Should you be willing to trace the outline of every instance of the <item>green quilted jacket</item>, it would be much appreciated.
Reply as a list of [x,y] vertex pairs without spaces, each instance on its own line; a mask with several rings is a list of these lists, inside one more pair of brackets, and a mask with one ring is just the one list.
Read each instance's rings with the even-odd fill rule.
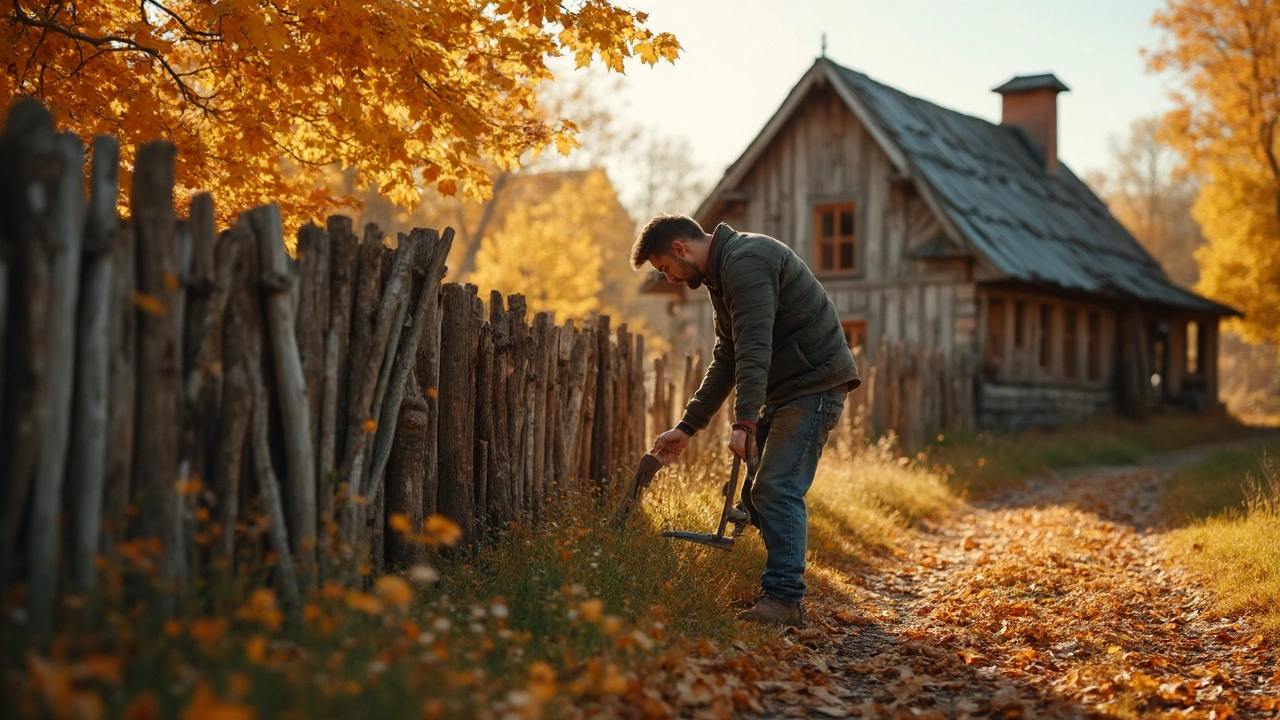
[[713,234],[705,282],[713,307],[715,341],[712,360],[695,395],[686,406],[683,422],[696,429],[702,429],[736,386],[735,421],[756,422],[765,404],[779,405],[800,396],[840,388],[851,392],[861,381],[833,303],[808,266],[787,245],[764,235],[737,232],[722,222]]

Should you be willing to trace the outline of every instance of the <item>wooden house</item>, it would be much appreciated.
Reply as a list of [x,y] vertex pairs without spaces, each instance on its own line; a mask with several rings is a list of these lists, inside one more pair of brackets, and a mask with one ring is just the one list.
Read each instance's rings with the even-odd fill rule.
[[[966,355],[975,367],[974,412],[979,427],[1003,427],[1058,423],[1108,411],[1142,412],[1159,402],[1196,408],[1217,407],[1218,320],[1237,312],[1177,286],[1086,185],[1058,157],[1056,96],[1068,88],[1052,74],[1017,77],[994,89],[1003,96],[1003,121],[998,125],[908,95],[822,57],[804,75],[769,122],[701,204],[694,216],[709,232],[721,221],[740,230],[768,234],[790,245],[813,269],[834,300],[852,344],[862,344],[871,364],[882,339],[911,344],[953,358]],[[673,294],[673,314],[684,320],[678,341],[710,348],[709,302],[682,287],[653,280],[647,290]]]

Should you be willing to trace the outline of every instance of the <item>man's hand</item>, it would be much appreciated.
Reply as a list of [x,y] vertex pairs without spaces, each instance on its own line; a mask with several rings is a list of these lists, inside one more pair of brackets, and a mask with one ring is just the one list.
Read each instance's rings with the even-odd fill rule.
[[690,436],[678,429],[671,429],[657,436],[653,447],[649,452],[658,458],[664,465],[668,465],[678,459],[687,446]]
[[733,430],[727,447],[735,454],[743,459],[747,458],[746,450],[747,434],[746,429],[738,428]]

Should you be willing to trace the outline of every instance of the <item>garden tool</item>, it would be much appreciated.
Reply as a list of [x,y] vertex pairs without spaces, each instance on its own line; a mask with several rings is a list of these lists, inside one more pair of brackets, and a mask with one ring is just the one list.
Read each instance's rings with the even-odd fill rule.
[[[725,551],[732,551],[736,537],[742,535],[749,521],[749,516],[746,510],[734,505],[734,501],[743,459],[735,454],[730,478],[722,488],[722,494],[725,499],[723,510],[716,534],[681,531],[666,531],[661,534],[665,537],[679,539],[702,544]],[[748,462],[748,476],[743,483],[750,483],[755,469],[754,456]],[[726,537],[725,532],[730,521],[734,526],[732,534]]]
[[629,518],[639,504],[641,495],[644,489],[650,485],[658,470],[662,468],[662,463],[656,456],[646,453],[640,461],[635,476],[630,482],[611,523],[614,530],[620,530],[624,528]]

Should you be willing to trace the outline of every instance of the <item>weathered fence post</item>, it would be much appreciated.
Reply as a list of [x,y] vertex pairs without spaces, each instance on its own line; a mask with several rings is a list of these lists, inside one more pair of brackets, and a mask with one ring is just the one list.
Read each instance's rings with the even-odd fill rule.
[[[434,231],[417,229],[412,232],[408,241],[416,244],[417,270],[418,280],[416,293],[409,288],[414,309],[412,318],[402,323],[407,327],[398,346],[388,349],[388,358],[394,353],[394,362],[391,366],[387,395],[383,403],[374,445],[368,495],[373,497],[383,485],[385,469],[396,433],[406,386],[414,370],[422,337],[429,321],[434,315],[430,303],[439,293],[438,289],[445,270],[445,263],[454,235],[450,228],[440,237]],[[421,485],[426,478],[400,478],[397,483],[413,482]],[[423,434],[427,427],[424,416]],[[409,307],[409,300],[405,300],[404,307]],[[420,497],[419,489],[414,491]],[[384,362],[384,367],[391,363]]]
[[56,198],[62,162],[56,149],[52,118],[37,100],[28,100],[15,104],[8,114],[0,147],[0,167],[16,177],[4,187],[6,196],[0,206],[4,222],[0,222],[0,254],[13,259],[12,285],[6,302],[14,308],[5,331],[8,348],[15,348],[5,362],[3,415],[0,419],[0,454],[7,459],[0,467],[4,482],[4,504],[0,511],[0,589],[6,589],[19,557],[19,535],[31,495],[46,417],[50,411],[50,368],[48,327],[51,317],[52,252],[54,225],[52,198]]
[[526,501],[523,482],[524,461],[527,444],[526,389],[528,384],[529,344],[529,327],[525,323],[527,305],[524,297],[519,294],[507,297],[508,309],[506,320],[512,362],[511,373],[507,379],[507,413],[510,467],[510,484],[513,502],[511,507],[513,520],[523,510]]
[[113,245],[116,240],[119,148],[114,138],[102,136],[94,139],[90,181],[90,198],[84,230],[84,267],[77,332],[75,397],[70,461],[67,515],[71,525],[71,576],[78,589],[87,590],[92,587],[95,575],[94,562],[98,552],[102,517],[102,499],[106,460],[109,368],[109,333],[114,262]]
[[331,307],[329,297],[332,272],[330,265],[332,257],[329,232],[312,223],[308,223],[298,230],[296,249],[298,310],[296,316],[296,338],[304,382],[306,403],[310,423],[309,432],[314,455],[315,476],[313,493],[316,507],[312,509],[318,523],[322,514],[318,508],[324,489],[324,480],[322,468],[322,445],[321,428],[323,412],[327,331],[330,325]]
[[85,202],[83,193],[85,149],[81,140],[71,133],[59,133],[53,144],[61,165],[55,194],[51,199],[53,207],[50,240],[49,326],[42,329],[49,337],[49,403],[44,420],[34,482],[28,551],[31,558],[31,581],[28,593],[28,606],[33,628],[42,634],[52,629],[59,565],[60,519],[72,420],[76,349],[76,318],[79,296]]
[[[387,467],[387,475],[394,480],[386,483],[386,511],[388,515],[399,514],[406,516],[413,532],[421,531],[424,519],[422,492],[426,466],[431,461],[426,454],[427,407],[424,396],[411,372],[403,401],[399,406],[397,427]],[[405,567],[415,565],[423,560],[425,548],[420,544],[411,541],[393,528],[384,539],[386,565]],[[427,308],[419,307],[418,312],[422,313]]]
[[136,361],[137,385],[136,435],[134,457],[146,460],[134,465],[134,488],[138,501],[141,536],[161,539],[165,552],[160,562],[162,577],[173,581],[185,576],[185,550],[181,541],[180,497],[175,486],[180,476],[180,423],[182,408],[181,357],[181,317],[176,311],[179,298],[179,261],[175,230],[177,221],[173,206],[175,147],[167,142],[151,142],[138,150],[131,197],[137,244],[138,351]]
[[182,371],[185,412],[183,427],[183,456],[189,461],[191,477],[206,480],[211,476],[211,464],[216,440],[222,377],[216,365],[221,356],[221,331],[230,275],[217,264],[216,240],[217,236],[212,196],[205,193],[194,197],[188,207],[187,234],[190,240],[190,264],[185,279],[186,298],[184,303],[182,345],[183,350]]
[[135,234],[132,222],[126,221],[119,226],[119,237],[113,249],[114,282],[111,290],[109,336],[109,379],[108,414],[109,439],[105,464],[102,534],[102,553],[108,557],[125,537],[128,525],[126,511],[132,473],[136,412],[136,391],[135,357],[137,349],[137,312],[134,299],[136,285]]
[[320,419],[319,471],[321,484],[318,500],[319,522],[324,531],[321,542],[325,542],[333,530],[335,494],[339,458],[347,430],[348,354],[350,347],[350,330],[359,244],[353,232],[350,219],[342,216],[331,216],[327,222],[330,252],[329,323],[325,334],[323,382]]
[[[375,238],[372,248],[361,248],[360,295],[357,300],[357,323],[365,322],[366,315],[359,311],[362,301],[377,305],[376,315],[371,314],[372,330],[356,325],[360,349],[353,346],[351,366],[351,400],[347,447],[348,503],[344,518],[344,536],[351,542],[355,541],[365,515],[357,509],[364,502],[371,502],[376,499],[363,481],[368,467],[368,439],[376,429],[375,401],[380,383],[385,387],[383,368],[386,355],[395,353],[392,336],[393,329],[399,335],[400,328],[395,326],[397,317],[404,321],[400,309],[412,264],[412,245],[406,244],[395,253],[385,289],[381,288],[381,274],[373,271],[381,266],[382,248],[380,232],[370,225],[366,229],[365,244]],[[371,264],[367,274],[365,260],[374,255],[379,258],[376,265]],[[375,302],[380,290],[381,302]]]
[[440,368],[438,461],[439,465],[439,512],[449,517],[462,526],[465,540],[474,539],[474,453],[472,445],[474,435],[475,367],[479,318],[469,292],[460,285],[450,283],[443,286]]
[[262,286],[270,353],[284,432],[284,441],[287,464],[288,515],[294,551],[301,560],[305,585],[315,584],[316,502],[315,452],[312,443],[312,429],[302,364],[298,344],[291,293],[296,282],[296,269],[286,251],[279,207],[273,203],[250,210],[249,218],[256,236],[260,260],[260,281]]
[[613,380],[614,354],[611,343],[610,320],[609,316],[601,315],[596,318],[597,365],[598,365],[595,414],[592,436],[592,447],[590,473],[591,479],[602,484],[611,470],[614,403],[614,384]]
[[489,449],[489,473],[490,481],[487,494],[487,513],[494,525],[500,528],[515,518],[516,496],[512,478],[511,455],[511,442],[508,423],[508,387],[514,367],[511,333],[506,318],[503,296],[496,290],[490,293],[489,311],[490,341],[493,347],[492,409],[493,423]]
[[226,232],[219,244],[219,264],[230,273],[229,296],[222,332],[222,353],[220,359],[223,369],[221,413],[211,484],[218,502],[216,516],[222,529],[218,549],[230,572],[234,553],[244,461],[253,406],[253,389],[250,383],[250,364],[259,362],[262,321],[258,305],[258,257],[252,233],[247,229],[247,222],[242,222]]
[[485,522],[491,504],[490,495],[500,492],[492,477],[496,468],[490,461],[490,451],[494,444],[494,375],[495,351],[492,325],[482,320],[478,328],[477,373],[475,390],[474,463],[475,471],[474,498],[476,516]]

